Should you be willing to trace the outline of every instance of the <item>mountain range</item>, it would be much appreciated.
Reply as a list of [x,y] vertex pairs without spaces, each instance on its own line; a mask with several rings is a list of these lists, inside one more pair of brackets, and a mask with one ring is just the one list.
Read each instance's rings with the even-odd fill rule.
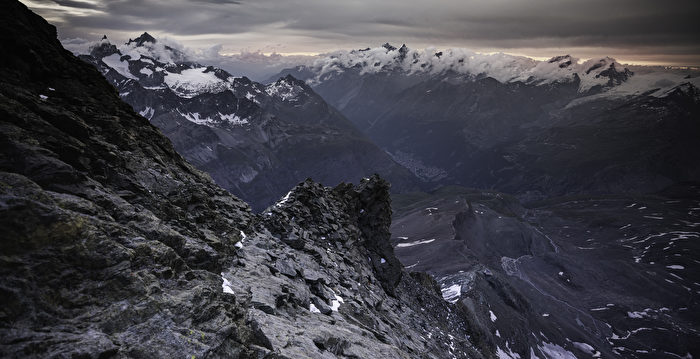
[[634,193],[653,192],[675,183],[699,179],[700,98],[698,71],[642,68],[633,72],[610,57],[581,61],[568,55],[541,61],[505,54],[480,54],[461,49],[418,51],[386,44],[382,47],[333,53],[309,65],[288,69],[276,76],[290,74],[307,82],[327,101],[341,112],[381,148],[423,180],[434,185],[457,185],[493,189],[513,194],[526,201],[573,193]]
[[0,77],[0,227],[4,233],[0,263],[0,355],[4,357],[61,357],[416,358],[691,358],[700,355],[698,212],[700,207],[699,82],[697,70],[625,66],[608,57],[583,61],[567,55],[541,61],[504,54],[481,54],[462,49],[416,50],[392,45],[327,54],[310,65],[289,68],[262,84],[191,60],[184,51],[145,33],[117,47],[105,37],[78,59],[61,47],[53,27],[14,0],[0,5]]
[[408,170],[399,165],[363,135],[339,112],[329,105],[305,83],[288,76],[282,77],[267,86],[243,77],[235,77],[221,69],[189,61],[182,51],[160,43],[148,33],[143,34],[118,48],[105,37],[80,58],[96,67],[119,92],[121,98],[160,129],[170,138],[178,152],[198,168],[210,174],[216,183],[251,203],[256,210],[262,210],[281,196],[292,186],[309,177],[327,184],[357,181],[376,172],[391,181],[393,191],[398,192],[417,189],[420,183]]

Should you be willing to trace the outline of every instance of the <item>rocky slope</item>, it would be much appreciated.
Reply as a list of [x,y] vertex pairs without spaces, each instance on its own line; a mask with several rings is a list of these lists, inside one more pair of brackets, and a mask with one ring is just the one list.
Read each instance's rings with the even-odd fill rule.
[[698,213],[700,202],[699,186],[677,186],[652,195],[583,196],[551,199],[531,207],[524,207],[513,197],[500,193],[452,187],[410,198],[397,197],[391,238],[398,257],[411,270],[427,271],[437,278],[444,297],[470,312],[485,341],[494,342],[503,357],[574,358],[692,358],[700,354],[700,319],[698,315],[700,284]]
[[332,105],[336,107],[397,161],[428,183],[439,185],[455,184],[478,188],[492,188],[528,199],[577,193],[654,192],[679,181],[700,180],[698,137],[700,133],[700,79],[698,71],[639,68],[631,71],[610,58],[580,62],[568,55],[541,61],[503,54],[485,55],[458,49],[429,52],[387,45],[383,47],[334,53],[310,66],[297,67],[283,72],[305,80]]
[[17,1],[5,1],[0,6],[0,70],[0,253],[0,357],[104,358],[151,358],[156,357],[225,358],[441,358],[492,357],[490,349],[459,309],[441,299],[434,280],[423,274],[407,273],[395,257],[389,241],[390,207],[387,183],[376,176],[362,181],[358,186],[342,185],[330,190],[307,180],[259,215],[252,215],[249,206],[214,184],[211,179],[188,164],[158,130],[123,101],[97,70],[61,48],[54,28]]
[[254,209],[261,210],[285,193],[292,186],[307,177],[329,184],[336,184],[345,181],[355,181],[377,172],[392,182],[393,191],[398,192],[415,189],[419,181],[406,169],[399,165],[372,143],[341,114],[327,103],[306,84],[290,76],[282,77],[266,86],[243,77],[234,77],[222,69],[191,62],[182,51],[159,42],[147,32],[125,44],[118,47],[104,38],[91,49],[90,54],[81,55],[82,59],[94,65],[118,90],[121,98],[160,129],[173,143],[177,151],[196,167],[209,173],[218,184],[251,203]]

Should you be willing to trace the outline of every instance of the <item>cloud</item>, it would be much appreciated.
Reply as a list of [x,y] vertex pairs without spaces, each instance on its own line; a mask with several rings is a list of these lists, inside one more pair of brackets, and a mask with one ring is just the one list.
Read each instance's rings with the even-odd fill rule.
[[[276,53],[264,54],[262,50],[250,51],[242,51],[238,53],[226,54],[221,53],[223,47],[219,44],[207,47],[199,48],[188,47],[171,38],[157,38],[156,44],[144,43],[144,47],[138,47],[133,44],[116,44],[122,54],[137,58],[141,55],[152,57],[164,62],[180,61],[185,60],[218,67],[223,69],[235,76],[245,76],[255,81],[264,81],[274,74],[279,73],[281,70],[299,65],[311,65],[319,56],[290,55],[283,55]],[[102,40],[88,40],[81,38],[62,39],[62,46],[77,55],[82,54],[89,54],[93,47],[102,43]],[[177,51],[169,50],[166,46]]]
[[[443,0],[437,1],[377,0],[336,1],[314,0],[189,0],[26,0],[27,5],[39,12],[49,14],[52,21],[57,22],[61,36],[70,38],[91,36],[104,33],[116,38],[146,31],[164,34],[189,44],[222,45],[224,50],[248,51],[273,44],[281,44],[277,50],[283,52],[320,52],[334,49],[372,46],[388,41],[422,47],[431,45],[468,47],[476,50],[501,49],[509,51],[547,49],[564,49],[557,52],[597,49],[608,52],[597,54],[618,56],[622,51],[635,56],[693,59],[700,65],[700,29],[697,25],[700,3],[696,0],[676,0],[671,3],[654,0],[587,0],[569,1],[547,0]],[[583,57],[594,54],[578,54]]]
[[96,40],[88,40],[81,38],[72,38],[66,39],[61,40],[63,47],[68,50],[77,55],[84,54],[89,54],[91,48],[99,44],[102,41]]
[[253,52],[241,52],[237,54],[224,55],[214,58],[208,59],[206,63],[222,68],[236,76],[245,76],[255,81],[263,82],[269,79],[273,75],[278,73],[284,69],[293,67],[299,65],[305,65],[310,64],[319,57],[315,56],[297,55],[281,55],[276,53],[266,54],[259,51]]

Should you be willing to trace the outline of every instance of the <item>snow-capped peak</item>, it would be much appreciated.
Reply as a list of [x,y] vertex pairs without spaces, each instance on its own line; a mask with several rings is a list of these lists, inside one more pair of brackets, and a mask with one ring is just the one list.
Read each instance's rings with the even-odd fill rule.
[[402,71],[408,74],[425,73],[437,74],[450,72],[473,78],[486,76],[491,77],[503,83],[514,82],[522,82],[538,85],[559,82],[572,82],[581,78],[580,91],[585,92],[597,85],[606,86],[618,85],[634,74],[611,58],[594,59],[583,62],[570,55],[556,56],[547,61],[539,61],[531,58],[501,53],[484,54],[461,48],[452,48],[441,50],[430,47],[423,50],[409,49],[404,45],[399,48],[387,43],[379,47],[348,51],[336,51],[314,62],[310,69],[317,74],[316,78],[310,80],[311,84],[325,81],[335,74],[354,68],[359,69],[360,74],[374,73],[384,71]]
[[298,100],[298,96],[305,91],[304,83],[296,79],[290,75],[280,79],[274,83],[270,84],[266,86],[265,91],[269,96],[280,98],[282,101],[286,101],[293,102]]
[[[94,58],[126,79],[139,81],[144,88],[152,90],[160,90],[168,88],[181,98],[190,98],[205,93],[218,93],[229,90],[236,91],[235,78],[224,70],[211,66],[206,66],[190,61],[185,54],[184,48],[177,44],[171,44],[169,40],[157,40],[145,31],[142,35],[118,47],[110,43],[106,38],[94,44],[89,52]],[[263,90],[251,89],[254,93],[259,93]]]
[[97,58],[101,58],[106,57],[119,52],[116,46],[112,44],[104,34],[100,41],[96,42],[89,50],[89,53],[93,56]]
[[[124,45],[119,47],[119,50],[125,55],[129,55],[133,60],[137,60],[142,56],[148,57],[166,63],[176,63],[190,61],[183,51],[171,46],[166,43],[161,41],[157,41],[147,33],[145,33],[135,40],[131,40]],[[153,42],[149,40],[153,38]]]
[[[581,92],[589,89],[595,86],[606,86],[610,87],[619,85],[628,80],[634,74],[618,63],[613,58],[607,57],[599,59],[591,59],[584,62],[580,65],[579,70],[577,74],[581,80],[580,85]],[[585,68],[585,72],[580,70]]]

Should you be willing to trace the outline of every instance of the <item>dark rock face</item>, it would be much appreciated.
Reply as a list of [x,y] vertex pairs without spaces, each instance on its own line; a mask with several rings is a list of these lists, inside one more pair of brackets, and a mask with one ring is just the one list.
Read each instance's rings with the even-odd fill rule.
[[131,39],[130,38],[127,44],[135,43],[137,47],[138,46],[142,46],[145,43],[155,43],[156,39],[151,35],[146,32],[144,32],[144,33],[135,39]]
[[[216,183],[250,203],[255,211],[262,210],[282,195],[292,186],[308,177],[327,184],[357,181],[376,172],[391,181],[394,193],[417,189],[420,182],[406,169],[399,165],[375,145],[339,112],[329,105],[307,85],[291,76],[282,77],[267,85],[254,82],[244,77],[238,78],[220,69],[187,61],[179,51],[169,48],[153,51],[152,47],[157,45],[157,40],[146,33],[128,43],[124,55],[106,39],[93,48],[90,55],[81,55],[82,59],[96,66],[100,71],[118,90],[122,99],[158,127],[170,138],[178,152],[197,168],[210,174]],[[159,52],[167,54],[169,58],[158,57]]]
[[111,86],[99,78],[99,73],[61,48],[53,28],[18,2],[3,2],[0,47],[13,56],[3,56],[0,112],[2,116],[0,142],[0,226],[2,230],[1,289],[2,313],[0,323],[2,357],[161,357],[183,353],[200,357],[219,353],[242,354],[249,330],[240,323],[245,312],[221,292],[220,275],[223,257],[239,238],[234,228],[247,228],[253,220],[248,206],[225,192],[184,161],[155,127],[133,113],[130,107],[119,100]]
[[428,278],[404,273],[388,242],[391,215],[387,183],[375,176],[357,186],[343,185],[330,189],[307,180],[260,215],[252,215],[248,205],[229,194],[179,156],[168,139],[123,101],[95,69],[61,48],[54,28],[17,1],[0,3],[0,48],[3,52],[0,77],[0,259],[0,357],[140,358],[167,357],[252,358],[409,358],[481,358],[470,338],[472,325],[437,295]]

